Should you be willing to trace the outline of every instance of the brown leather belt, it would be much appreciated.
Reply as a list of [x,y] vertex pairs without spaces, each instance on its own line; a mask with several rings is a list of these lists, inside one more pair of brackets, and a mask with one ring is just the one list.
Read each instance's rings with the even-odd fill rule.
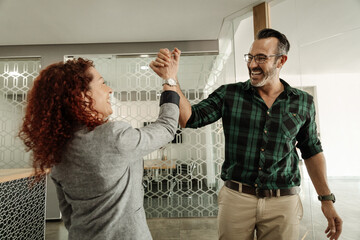
[[253,195],[259,198],[272,197],[276,197],[290,195],[294,195],[299,193],[299,189],[298,187],[294,187],[286,189],[277,189],[271,190],[265,189],[261,189],[246,185],[242,184],[241,185],[241,191],[239,191],[240,189],[240,184],[229,180],[228,180],[226,181],[225,182],[225,186],[233,190],[238,191],[244,193]]

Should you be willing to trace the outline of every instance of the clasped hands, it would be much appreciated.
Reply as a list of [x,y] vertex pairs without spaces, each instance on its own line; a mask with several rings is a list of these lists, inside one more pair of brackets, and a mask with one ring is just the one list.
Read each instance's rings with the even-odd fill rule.
[[168,79],[171,78],[176,80],[181,52],[180,50],[176,48],[175,48],[171,53],[169,49],[165,48],[166,49],[160,49],[156,59],[149,64],[150,68],[160,77],[164,79]]

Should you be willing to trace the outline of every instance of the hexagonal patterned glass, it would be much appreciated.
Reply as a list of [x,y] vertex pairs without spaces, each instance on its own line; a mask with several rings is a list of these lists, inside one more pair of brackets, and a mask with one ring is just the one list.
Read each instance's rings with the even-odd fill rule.
[[[197,129],[183,129],[178,127],[176,135],[172,142],[160,149],[144,157],[144,179],[143,184],[145,191],[144,204],[148,218],[171,217],[190,217],[217,216],[217,193],[220,187],[220,170],[224,155],[224,143],[222,125],[220,121],[208,126]],[[112,103],[113,109],[112,120],[129,122],[133,127],[142,127],[155,121],[159,112],[159,99],[162,88],[162,80],[149,68],[149,64],[156,56],[115,56],[83,55],[82,57],[93,60],[96,68],[104,78],[106,82],[113,90]],[[196,103],[207,97],[210,93],[223,83],[222,56],[218,55],[206,55],[190,56],[182,55],[180,63],[180,70],[178,77],[183,92],[192,104]],[[69,56],[65,59],[79,56]]]
[[29,158],[29,154],[25,152],[23,143],[17,137],[21,123],[26,102],[27,91],[31,88],[33,81],[39,73],[40,65],[40,58],[10,58],[8,59],[0,59],[0,168],[23,168],[30,167]]

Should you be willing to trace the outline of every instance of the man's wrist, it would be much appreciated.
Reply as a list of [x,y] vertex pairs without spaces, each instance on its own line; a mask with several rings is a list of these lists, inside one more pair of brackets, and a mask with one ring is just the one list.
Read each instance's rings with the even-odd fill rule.
[[165,84],[170,86],[172,87],[177,86],[177,82],[175,78],[169,78],[167,79],[163,79],[164,81],[162,85],[166,85]]
[[336,200],[335,197],[336,196],[332,193],[328,195],[320,195],[318,196],[318,200],[323,202],[324,201],[332,201],[334,204]]
[[172,79],[177,80],[176,74],[175,76],[165,76],[161,78],[164,80],[166,80],[171,78]]

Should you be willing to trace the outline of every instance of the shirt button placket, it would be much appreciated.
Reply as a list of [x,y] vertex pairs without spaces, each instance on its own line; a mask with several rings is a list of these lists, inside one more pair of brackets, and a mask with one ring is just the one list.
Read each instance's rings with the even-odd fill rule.
[[[268,127],[270,123],[269,117],[270,119],[270,111],[269,109],[266,113],[267,115],[267,119],[266,117],[267,121],[266,119],[264,130],[263,129],[264,135],[263,140],[263,144],[267,144],[268,138],[267,134],[268,134],[267,126]],[[264,147],[263,147],[260,149],[261,153],[263,153],[265,151]],[[262,155],[264,154],[260,154]]]
[[268,130],[267,130],[270,125],[270,111],[269,109],[266,113],[266,118],[265,125],[263,131],[262,147],[260,149],[260,159],[258,169],[258,178],[257,182],[258,184],[255,184],[255,187],[259,187],[259,183],[261,184],[261,180],[259,179],[263,179],[263,174],[264,174],[262,170],[266,160],[265,159],[265,149],[268,142]]

